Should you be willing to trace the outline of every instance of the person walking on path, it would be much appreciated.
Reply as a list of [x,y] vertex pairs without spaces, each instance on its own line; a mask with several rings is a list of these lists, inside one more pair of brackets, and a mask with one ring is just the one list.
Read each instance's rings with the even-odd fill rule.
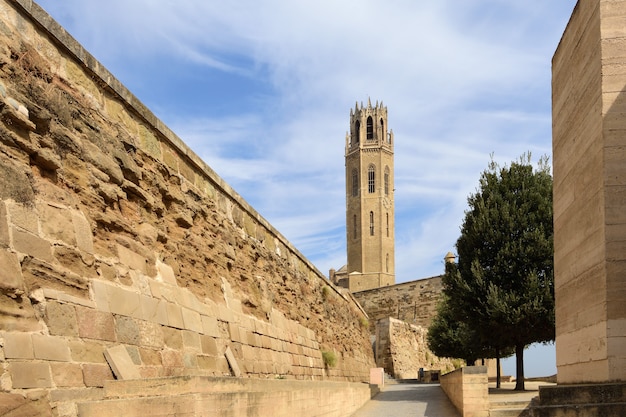
[[401,384],[388,385],[376,396],[357,411],[352,417],[459,417],[460,415],[445,394],[439,385],[431,384]]

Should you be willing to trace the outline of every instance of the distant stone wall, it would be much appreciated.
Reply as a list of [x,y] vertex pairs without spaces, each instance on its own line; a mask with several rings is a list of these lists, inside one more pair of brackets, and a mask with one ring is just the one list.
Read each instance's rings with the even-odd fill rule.
[[[297,250],[202,161],[36,4],[23,0],[0,0],[0,415],[4,404],[19,404],[24,399],[48,401],[57,415],[74,416],[80,402],[101,398],[106,380],[182,376],[234,376],[318,380],[367,381],[374,362],[364,314],[351,298],[336,291],[321,273]],[[337,360],[335,367],[326,367],[321,352],[332,351]]]
[[441,275],[430,278],[419,280],[353,293],[354,298],[359,302],[370,318],[370,330],[374,334],[376,322],[381,319],[392,317],[411,324],[428,328],[433,318],[436,314],[436,308],[441,296],[442,288]]
[[447,358],[440,358],[434,355],[428,348],[426,339],[427,330],[422,327],[391,318],[380,319],[376,324],[376,338],[375,353],[377,366],[384,368],[386,373],[398,379],[417,379],[419,370],[448,372],[462,365],[461,361]]

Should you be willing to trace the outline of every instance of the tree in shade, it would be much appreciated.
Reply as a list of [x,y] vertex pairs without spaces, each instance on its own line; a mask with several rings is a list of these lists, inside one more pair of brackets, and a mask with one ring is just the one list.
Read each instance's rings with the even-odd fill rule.
[[509,166],[501,167],[492,160],[486,170],[482,173],[477,191],[468,197],[469,208],[466,212],[457,244],[458,260],[458,273],[444,275],[444,293],[447,299],[452,320],[464,323],[478,334],[484,349],[493,348],[501,351],[514,346],[516,357],[516,390],[525,390],[524,377],[523,354],[524,348],[531,343],[553,341],[555,336],[554,311],[552,193],[552,179],[546,157],[540,159],[536,169],[532,167],[530,152]]

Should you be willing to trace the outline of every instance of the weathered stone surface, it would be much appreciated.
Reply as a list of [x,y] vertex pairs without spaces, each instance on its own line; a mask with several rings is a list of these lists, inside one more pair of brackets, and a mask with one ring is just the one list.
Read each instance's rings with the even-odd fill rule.
[[94,339],[110,341],[116,341],[115,324],[112,313],[103,312],[87,308],[80,307],[76,307],[78,328],[80,337],[90,339]]
[[24,284],[20,265],[16,254],[0,249],[0,290],[10,291],[13,290],[17,290],[24,291]]
[[49,366],[47,363],[37,362],[11,362],[9,365],[9,370],[13,383],[13,388],[48,388],[52,386],[52,380]]
[[139,371],[128,352],[128,350],[122,345],[119,345],[108,348],[103,352],[114,374],[118,380],[133,379],[140,379],[141,377]]
[[13,332],[7,332],[2,334],[4,341],[4,356],[8,359],[34,359],[34,353],[31,334],[27,333]]
[[23,395],[0,392],[0,415],[7,417],[29,417],[33,416],[44,417],[51,417],[52,415],[50,404],[45,396],[41,396],[33,398],[29,398]]
[[105,382],[105,381],[115,379],[109,366],[105,364],[83,364],[82,367],[84,384],[88,387],[103,387]]
[[50,242],[35,235],[18,228],[13,227],[11,232],[12,236],[13,246],[16,251],[26,254],[50,263],[53,260],[51,246]]
[[69,345],[66,339],[58,336],[51,336],[36,334],[32,335],[33,348],[36,359],[55,361],[65,361],[67,362],[71,360]]
[[73,363],[55,362],[50,364],[51,368],[52,376],[54,383],[57,387],[84,387],[81,364]]

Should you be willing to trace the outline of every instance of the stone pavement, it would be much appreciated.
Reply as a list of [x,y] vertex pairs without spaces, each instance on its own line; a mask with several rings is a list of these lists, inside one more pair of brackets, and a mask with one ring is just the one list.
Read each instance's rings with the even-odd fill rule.
[[352,417],[459,417],[459,414],[454,407],[438,384],[402,384],[390,384],[385,386],[382,391],[355,413]]

